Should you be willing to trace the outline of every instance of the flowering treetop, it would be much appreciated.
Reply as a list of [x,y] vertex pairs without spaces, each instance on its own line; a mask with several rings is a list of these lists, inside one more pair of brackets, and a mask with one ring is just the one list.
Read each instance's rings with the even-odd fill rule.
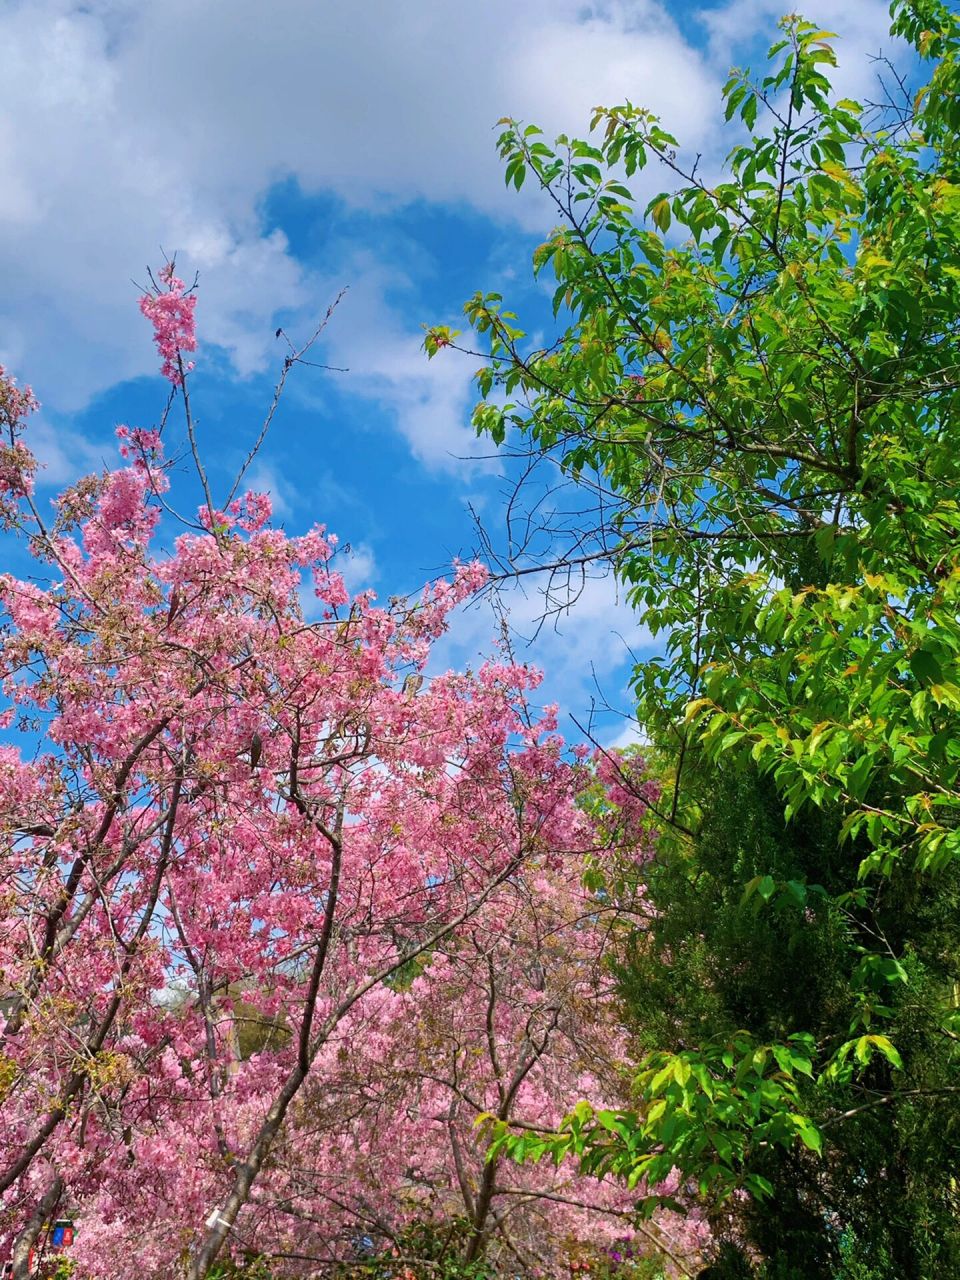
[[159,284],[156,289],[143,293],[139,303],[141,312],[153,325],[156,345],[162,360],[162,374],[176,387],[182,386],[184,373],[193,369],[193,361],[183,362],[181,353],[195,351],[197,346],[195,322],[196,293],[187,290],[183,281],[176,276],[174,262],[167,262],[158,274]]

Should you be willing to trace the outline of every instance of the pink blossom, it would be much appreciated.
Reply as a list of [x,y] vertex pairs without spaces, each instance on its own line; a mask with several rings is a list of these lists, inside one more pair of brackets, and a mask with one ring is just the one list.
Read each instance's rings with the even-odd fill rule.
[[[161,282],[166,288],[142,294],[139,304],[141,312],[153,325],[155,343],[163,361],[161,372],[175,387],[182,384],[181,352],[195,352],[197,345],[194,314],[196,303],[196,294],[185,292],[185,283],[174,274],[174,266],[171,261],[158,274]],[[194,367],[192,360],[182,367],[189,371]]]
[[39,404],[30,386],[18,387],[16,378],[9,375],[4,366],[0,363],[0,422],[10,428],[17,428],[27,416],[39,408]]
[[39,405],[30,387],[19,388],[16,381],[0,364],[0,489],[0,523],[8,527],[16,524],[19,516],[19,501],[32,494],[37,463],[32,453],[19,439],[27,416],[38,409]]
[[[269,527],[270,500],[250,492],[165,546],[157,540],[161,451],[156,432],[118,429],[123,467],[77,484],[61,497],[56,535],[23,542],[37,574],[0,577],[0,717],[31,726],[22,744],[0,746],[0,881],[3,885],[0,1155],[0,1249],[8,1246],[59,1175],[65,1203],[81,1222],[74,1255],[83,1280],[157,1280],[182,1274],[183,1257],[208,1241],[225,1257],[236,1239],[273,1252],[344,1261],[372,1216],[393,1231],[435,1209],[463,1217],[487,1166],[477,1116],[504,1107],[522,1124],[554,1126],[580,1095],[603,1107],[624,1105],[626,1034],[610,996],[605,957],[615,905],[584,890],[584,872],[603,858],[649,854],[649,782],[638,759],[571,757],[557,731],[558,708],[532,705],[541,674],[501,653],[474,673],[447,672],[406,693],[405,677],[428,663],[456,608],[487,581],[482,565],[461,565],[410,603],[380,608],[370,592],[352,596],[329,562],[337,540],[320,525],[300,539]],[[578,1171],[544,1165],[512,1169],[511,1232],[556,1275],[569,1239],[618,1240],[635,1193],[599,1182],[576,1182],[577,1207],[564,1204]],[[165,292],[144,301],[172,382],[192,331],[193,304],[170,269]],[[256,1155],[258,1175],[221,1239],[219,1215]],[[311,582],[328,615],[306,625],[300,599]],[[582,807],[582,787],[606,798]]]
[[230,503],[230,514],[235,517],[240,527],[250,532],[254,532],[264,527],[269,521],[272,515],[272,503],[268,494],[247,491],[242,498]]

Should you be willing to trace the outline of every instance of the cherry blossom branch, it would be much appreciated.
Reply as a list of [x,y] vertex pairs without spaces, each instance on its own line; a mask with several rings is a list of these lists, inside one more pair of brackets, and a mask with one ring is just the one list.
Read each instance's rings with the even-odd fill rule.
[[[289,1073],[261,1125],[245,1159],[237,1165],[233,1186],[222,1207],[213,1211],[207,1220],[207,1234],[188,1263],[187,1280],[205,1280],[245,1203],[281,1128],[289,1107],[307,1077],[299,1060]],[[450,934],[474,914],[500,884],[518,869],[525,855],[521,853],[452,919],[421,942],[358,984],[353,986],[328,1018],[312,1049],[312,1057],[353,1006],[370,990]]]
[[[255,459],[266,437],[280,402],[290,370],[298,363],[309,363],[302,358],[317,342],[326,328],[347,289],[343,287],[328,307],[325,314],[307,341],[298,349],[287,339],[291,352],[284,360],[282,370],[274,391],[273,398],[258,435],[239,471],[227,496],[226,506],[236,497],[245,474]],[[335,369],[331,366],[322,365],[318,367],[338,372],[348,372],[344,369]],[[277,336],[287,336],[282,329],[278,329]]]

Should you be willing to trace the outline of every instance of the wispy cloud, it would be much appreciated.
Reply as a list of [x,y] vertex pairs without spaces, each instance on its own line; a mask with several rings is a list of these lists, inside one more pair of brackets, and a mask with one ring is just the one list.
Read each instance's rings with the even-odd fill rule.
[[351,544],[337,553],[336,567],[343,577],[347,589],[354,594],[374,587],[378,574],[378,567],[373,549],[365,543]]
[[28,442],[39,465],[37,483],[40,488],[59,488],[74,481],[81,475],[99,471],[105,466],[116,466],[116,442],[108,439],[100,443],[86,438],[77,432],[53,425],[41,416],[30,420]]
[[[471,402],[473,366],[460,359],[427,360],[422,349],[423,330],[411,328],[407,315],[389,294],[403,293],[406,282],[403,274],[376,261],[368,252],[359,251],[339,267],[340,278],[348,277],[352,282],[325,337],[324,359],[333,365],[350,369],[349,393],[377,409],[376,417],[392,421],[417,460],[439,470],[457,469],[460,459],[489,453],[489,445],[480,443],[467,423]],[[332,279],[325,288],[332,297],[335,287]]]
[[650,633],[640,625],[635,610],[628,606],[612,575],[587,580],[569,608],[545,617],[546,601],[534,586],[514,584],[502,585],[495,598],[484,598],[455,614],[449,631],[434,651],[431,672],[476,665],[493,652],[501,630],[501,619],[506,621],[514,658],[540,668],[546,677],[535,698],[539,704],[558,703],[565,712],[564,733],[578,735],[572,717],[584,727],[590,726],[604,743],[620,734],[633,702],[626,687],[635,659],[649,655],[656,647]]

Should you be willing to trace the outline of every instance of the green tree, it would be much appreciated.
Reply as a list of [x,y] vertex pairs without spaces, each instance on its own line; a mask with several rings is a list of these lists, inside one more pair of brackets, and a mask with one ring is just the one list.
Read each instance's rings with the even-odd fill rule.
[[[465,309],[486,347],[474,425],[499,443],[516,438],[610,498],[596,527],[577,531],[579,561],[610,558],[647,625],[666,638],[665,655],[637,667],[638,714],[669,763],[663,841],[662,938],[691,911],[705,874],[718,903],[690,975],[725,957],[747,968],[741,991],[708,981],[698,1003],[687,1000],[673,1029],[653,1019],[634,1113],[618,1115],[577,1107],[561,1135],[545,1135],[535,1154],[578,1152],[585,1169],[655,1183],[674,1167],[718,1202],[744,1186],[759,1200],[780,1188],[788,1162],[816,1182],[839,1170],[849,1217],[831,1225],[835,1258],[861,1243],[851,1187],[867,1168],[884,1168],[894,1198],[920,1177],[909,1238],[953,1212],[945,1166],[956,1153],[957,947],[950,920],[960,839],[960,622],[960,454],[949,432],[960,408],[960,19],[937,0],[897,0],[892,27],[931,69],[925,89],[876,109],[830,95],[831,35],[796,17],[785,19],[764,78],[733,71],[723,95],[738,138],[721,181],[709,183],[678,157],[676,141],[651,114],[628,103],[595,111],[591,139],[545,142],[537,127],[505,119],[499,143],[508,183],[539,182],[563,221],[534,255],[535,273],[553,272],[558,333],[536,349],[498,294],[478,294]],[[736,786],[748,814],[776,802],[777,836],[746,847],[725,844],[713,870],[720,795],[736,814]],[[675,186],[637,210],[628,182],[651,162],[673,175]],[[905,1273],[878,1243],[878,1274],[931,1274],[916,1249]],[[427,353],[460,343],[451,329],[429,331]],[[796,960],[793,990],[777,957],[785,940]],[[814,1235],[826,1239],[821,1198]],[[678,948],[667,943],[675,982]]]
[[[781,1044],[805,1029],[819,1046],[844,1041],[862,996],[851,975],[866,954],[859,939],[868,926],[901,958],[907,982],[875,984],[886,996],[885,1031],[904,1057],[897,1087],[887,1064],[877,1060],[857,1080],[822,1083],[800,1076],[797,1102],[822,1138],[825,1160],[800,1144],[755,1146],[745,1154],[750,1169],[768,1183],[773,1194],[740,1202],[735,1214],[707,1194],[717,1239],[749,1244],[752,1255],[768,1259],[763,1274],[773,1280],[831,1274],[862,1277],[951,1275],[960,1272],[960,1226],[952,1180],[960,1134],[958,1109],[930,1105],[956,1076],[953,1043],[939,1031],[939,1003],[960,955],[960,898],[955,870],[939,876],[935,892],[901,869],[890,875],[870,914],[839,906],[847,873],[845,852],[838,846],[839,815],[816,809],[803,822],[784,823],[782,801],[772,780],[738,760],[714,762],[696,750],[688,765],[685,795],[699,807],[696,838],[654,863],[648,871],[648,893],[655,912],[648,932],[633,934],[618,971],[640,1061],[665,1049],[677,1056],[708,1043],[728,1047],[747,1032],[753,1044]],[[765,899],[759,891],[744,899],[743,886],[766,877],[788,888]],[[816,893],[794,893],[805,877]],[[724,1133],[706,1134],[723,1148]]]

